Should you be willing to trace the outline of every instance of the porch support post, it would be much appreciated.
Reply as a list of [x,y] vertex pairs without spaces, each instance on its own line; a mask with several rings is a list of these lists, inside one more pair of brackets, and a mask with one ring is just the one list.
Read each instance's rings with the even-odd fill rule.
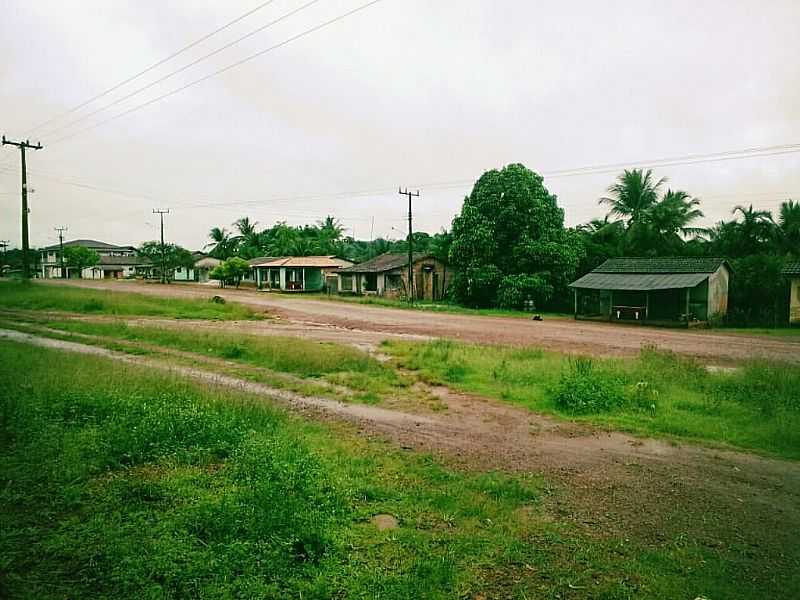
[[577,319],[578,313],[578,299],[577,288],[573,288],[574,296],[574,315]]
[[261,270],[259,267],[255,267],[256,283],[256,285],[257,289],[261,289]]
[[613,294],[613,290],[609,290],[609,321],[613,320],[614,308]]
[[649,316],[650,296],[649,291],[646,291],[646,297],[645,316],[645,320],[649,320]]
[[685,312],[687,325],[688,327],[689,321],[690,298],[690,288],[686,288],[686,289]]

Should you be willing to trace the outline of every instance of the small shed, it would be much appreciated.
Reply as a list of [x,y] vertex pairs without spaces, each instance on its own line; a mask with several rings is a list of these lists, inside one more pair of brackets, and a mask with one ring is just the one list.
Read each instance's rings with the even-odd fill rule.
[[574,310],[576,319],[587,319],[687,326],[704,323],[727,314],[728,290],[731,268],[723,258],[667,258],[612,258],[569,285],[574,291]]
[[[408,281],[408,253],[385,253],[357,265],[342,269],[338,273],[338,289],[340,294],[374,295],[392,298],[407,297]],[[412,260],[413,285],[414,299],[438,301],[444,297],[448,283],[447,265],[428,253],[413,253]]]
[[336,274],[340,269],[353,265],[353,262],[333,255],[326,256],[280,257],[265,257],[248,261],[255,276],[256,285],[259,289],[290,292],[317,292],[336,287]]
[[789,321],[790,325],[800,325],[800,261],[786,263],[782,273],[789,281],[790,294],[789,305]]

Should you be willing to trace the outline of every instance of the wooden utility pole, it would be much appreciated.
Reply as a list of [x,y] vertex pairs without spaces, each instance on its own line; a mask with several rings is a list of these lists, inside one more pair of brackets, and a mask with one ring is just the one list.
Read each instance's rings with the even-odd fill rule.
[[23,277],[26,279],[30,278],[29,255],[28,209],[27,192],[26,154],[25,153],[26,148],[37,150],[44,148],[41,144],[31,145],[29,140],[16,142],[7,140],[3,134],[2,139],[2,145],[11,145],[19,147],[21,154],[22,222],[22,261]]
[[160,239],[161,261],[161,282],[166,284],[166,264],[165,253],[164,230],[164,214],[169,214],[170,209],[153,209],[152,213],[160,215]]
[[66,275],[64,263],[63,244],[63,232],[67,230],[67,226],[53,228],[58,231],[59,237],[59,259],[61,275],[61,279],[66,279]]
[[408,297],[409,303],[413,304],[414,299],[413,268],[413,242],[412,219],[412,197],[420,197],[419,189],[416,193],[409,192],[407,187],[404,191],[400,187],[397,192],[401,195],[406,195],[408,198]]

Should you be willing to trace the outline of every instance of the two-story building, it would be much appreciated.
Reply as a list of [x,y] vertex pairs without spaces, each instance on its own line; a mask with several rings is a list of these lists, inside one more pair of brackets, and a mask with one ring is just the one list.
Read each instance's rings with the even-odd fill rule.
[[63,249],[82,246],[95,252],[100,256],[99,264],[85,268],[79,274],[76,269],[64,265],[64,274],[62,275],[61,266],[60,245],[57,244],[40,249],[41,262],[40,273],[42,278],[80,277],[90,279],[107,279],[134,276],[137,268],[146,262],[137,256],[135,246],[119,246],[96,240],[81,239],[68,241],[63,243]]

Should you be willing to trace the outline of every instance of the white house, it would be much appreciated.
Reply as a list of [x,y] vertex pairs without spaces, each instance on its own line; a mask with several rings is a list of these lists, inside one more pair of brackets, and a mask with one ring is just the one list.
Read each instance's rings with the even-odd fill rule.
[[[138,267],[146,262],[137,256],[135,246],[119,246],[100,241],[80,239],[63,242],[63,248],[82,246],[94,251],[100,256],[99,264],[82,269],[81,277],[89,279],[114,279],[134,276]],[[40,249],[41,262],[40,273],[42,278],[61,278],[60,246],[57,244]],[[79,277],[76,269],[65,266],[66,277]]]
[[223,261],[221,261],[206,254],[200,251],[192,253],[194,263],[192,267],[176,267],[174,274],[174,281],[180,281],[207,282],[209,279],[209,272]]
[[256,285],[259,289],[275,290],[293,292],[317,292],[327,289],[336,290],[336,272],[343,268],[354,265],[352,261],[330,255],[328,256],[279,257],[261,257],[248,261],[255,275]]

